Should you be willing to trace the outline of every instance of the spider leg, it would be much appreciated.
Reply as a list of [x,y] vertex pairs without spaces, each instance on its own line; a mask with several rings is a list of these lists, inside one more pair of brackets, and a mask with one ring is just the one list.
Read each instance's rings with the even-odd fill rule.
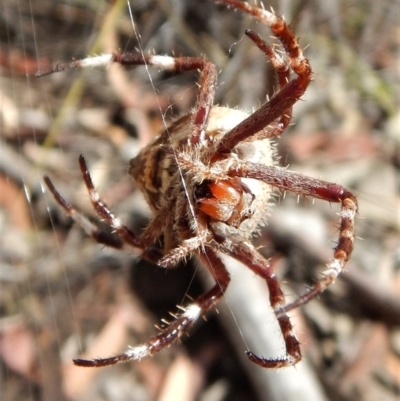
[[277,368],[290,366],[295,364],[301,360],[301,354],[300,347],[289,318],[285,310],[285,298],[279,282],[277,278],[269,265],[268,261],[257,252],[252,245],[242,242],[229,247],[222,247],[221,251],[238,260],[248,267],[256,274],[265,279],[269,292],[270,303],[277,319],[284,339],[286,351],[286,355],[280,358],[272,359],[261,358],[257,356],[251,351],[247,351],[247,355],[251,361],[265,368]]
[[[217,2],[228,6],[232,6],[249,14],[262,23],[270,27],[273,34],[280,40],[288,58],[288,63],[297,77],[285,84],[284,81],[288,76],[283,69],[284,62],[280,61],[276,53],[263,42],[259,36],[250,31],[245,32],[267,56],[271,58],[273,64],[277,70],[281,88],[273,97],[254,113],[226,134],[216,147],[216,157],[221,154],[229,153],[237,144],[259,132],[266,128],[265,138],[269,137],[279,135],[290,120],[291,108],[304,93],[311,80],[311,68],[308,61],[304,56],[302,51],[293,32],[283,19],[268,11],[238,0],[218,0]],[[281,116],[288,113],[288,118]],[[279,118],[278,122],[274,121]]]
[[168,234],[167,234],[173,224],[170,211],[176,202],[172,199],[156,213],[153,219],[146,228],[140,238],[140,243],[143,248],[146,249],[160,237],[160,232],[164,232],[165,255],[160,257],[156,262],[158,266],[166,268],[171,268],[177,265],[179,261],[184,258],[192,252],[197,250],[200,246],[206,242],[207,231],[203,226],[198,235],[189,239],[183,240],[180,245],[170,249],[168,241],[169,237],[174,235],[173,230]]
[[333,259],[329,262],[320,279],[314,284],[312,288],[292,303],[286,306],[283,310],[288,311],[307,302],[321,293],[334,282],[337,277],[344,269],[345,264],[349,259],[354,247],[354,239],[355,235],[354,224],[355,217],[358,211],[358,205],[356,197],[340,185],[308,177],[301,174],[290,171],[280,167],[263,165],[249,162],[236,162],[227,173],[229,175],[256,179],[264,182],[283,191],[287,191],[300,196],[308,196],[335,203],[341,203],[341,209],[338,214],[340,218],[339,233],[338,243],[334,250]]
[[101,199],[93,184],[86,162],[82,154],[79,157],[79,164],[83,179],[89,194],[90,199],[92,204],[98,215],[108,223],[116,232],[120,238],[132,247],[141,248],[140,243],[138,239],[135,234],[124,225],[121,222],[119,218],[114,216],[107,206]]
[[118,236],[112,235],[101,230],[82,214],[76,211],[76,209],[66,201],[56,189],[48,176],[43,177],[45,182],[56,201],[74,221],[84,229],[87,234],[95,239],[99,243],[118,249],[122,249],[127,244],[144,252],[140,255],[154,264],[160,259],[161,255],[156,249],[148,248],[144,248],[134,233],[121,223],[120,219],[113,215],[105,203],[101,199],[94,187],[86,162],[82,154],[79,158],[79,163],[83,178],[90,197],[91,202],[98,215],[114,228]]
[[158,261],[158,265],[166,268],[171,267],[177,264],[181,260],[191,253],[200,248],[202,244],[204,244],[206,239],[206,235],[198,235],[198,236],[185,240],[183,240],[181,244],[177,247],[173,249],[166,255]]
[[195,70],[200,70],[199,91],[194,110],[192,114],[191,127],[191,134],[188,140],[188,144],[193,145],[206,140],[205,133],[208,121],[209,113],[212,107],[215,93],[217,78],[217,69],[213,63],[204,58],[196,57],[177,57],[153,55],[136,52],[122,52],[124,53],[106,54],[90,57],[85,59],[73,61],[69,63],[60,63],[47,70],[40,71],[35,75],[39,77],[70,69],[103,66],[107,67],[111,63],[116,62],[122,65],[130,66],[143,65],[153,66],[168,71],[183,72]]
[[212,107],[215,93],[217,78],[217,69],[213,63],[204,58],[194,57],[176,57],[152,55],[143,55],[140,53],[126,53],[114,54],[111,61],[120,63],[122,65],[151,65],[166,70],[181,72],[196,70],[200,70],[199,91],[192,115],[191,126],[191,133],[188,139],[188,144],[193,145],[206,140],[205,133],[208,121],[209,113]]
[[[251,30],[246,30],[245,33],[257,46],[267,57],[272,64],[276,72],[278,78],[279,88],[280,89],[284,88],[289,82],[290,76],[290,70],[289,63],[277,54],[258,34]],[[272,138],[278,136],[286,129],[290,122],[292,115],[292,106],[283,112],[279,120],[268,125],[267,130],[266,128],[267,133],[263,133],[263,138]]]
[[57,203],[63,208],[67,215],[71,217],[78,225],[82,227],[87,234],[96,240],[98,243],[118,249],[122,249],[124,245],[123,241],[119,238],[111,235],[101,230],[88,219],[83,215],[77,211],[74,207],[65,200],[56,189],[48,176],[44,176],[44,181]]
[[196,252],[199,259],[207,268],[214,278],[216,282],[213,288],[198,298],[191,304],[182,308],[184,312],[176,316],[175,320],[162,327],[160,333],[150,339],[147,343],[134,347],[130,348],[124,353],[108,358],[100,358],[91,360],[81,359],[75,359],[74,363],[79,366],[88,367],[100,367],[133,360],[139,360],[145,357],[151,356],[172,344],[188,331],[198,318],[203,315],[216,304],[223,295],[230,281],[229,275],[223,263],[211,248],[207,248],[202,252]]

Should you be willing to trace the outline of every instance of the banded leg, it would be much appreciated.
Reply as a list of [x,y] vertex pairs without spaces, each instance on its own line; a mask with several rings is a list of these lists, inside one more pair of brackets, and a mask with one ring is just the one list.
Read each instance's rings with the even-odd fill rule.
[[95,241],[99,243],[113,248],[120,249],[124,248],[124,242],[119,238],[109,234],[101,230],[86,217],[77,211],[71,204],[66,201],[56,189],[48,176],[44,176],[44,181],[49,190],[58,204],[64,209],[65,213],[75,221],[78,225],[82,227],[87,234],[88,235],[95,239]]
[[45,182],[56,201],[73,220],[84,229],[87,234],[95,239],[99,243],[118,249],[122,249],[127,244],[144,252],[140,255],[154,264],[160,259],[161,255],[156,249],[148,248],[144,248],[137,237],[129,228],[122,224],[119,218],[114,216],[106,205],[101,199],[94,186],[84,157],[81,155],[79,158],[79,163],[84,182],[89,194],[91,202],[99,217],[103,219],[114,229],[118,236],[112,235],[101,230],[83,215],[75,210],[76,209],[65,200],[56,189],[48,176],[43,177]]
[[92,67],[106,67],[111,63],[116,62],[122,65],[130,66],[143,65],[153,66],[168,71],[183,72],[196,70],[200,70],[199,91],[192,116],[191,125],[191,134],[188,139],[188,145],[194,145],[206,139],[205,132],[207,125],[210,111],[213,104],[217,78],[217,71],[215,65],[206,59],[198,57],[174,57],[145,54],[134,52],[123,52],[125,53],[105,54],[98,56],[89,57],[85,59],[73,61],[69,63],[60,63],[47,70],[40,71],[35,75],[39,77],[70,69]]
[[285,309],[285,298],[277,278],[269,265],[268,261],[264,258],[250,245],[246,243],[235,244],[233,249],[228,248],[224,249],[225,253],[238,260],[254,272],[265,280],[268,287],[269,293],[270,303],[277,319],[284,339],[286,351],[286,355],[277,359],[260,358],[250,351],[245,352],[250,360],[260,366],[267,368],[280,368],[294,365],[301,360],[301,353],[299,343],[294,332],[292,325]]
[[133,232],[126,227],[126,226],[122,224],[119,218],[114,216],[106,204],[102,201],[93,184],[86,162],[82,154],[79,158],[79,164],[83,179],[89,194],[90,199],[92,204],[98,215],[108,223],[116,232],[120,238],[128,244],[134,247],[140,248],[140,242]]
[[[236,145],[262,130],[271,124],[275,125],[274,121],[282,116],[282,111],[290,111],[295,102],[303,95],[311,80],[312,71],[308,61],[304,56],[302,51],[293,32],[283,19],[270,12],[239,0],[216,0],[219,3],[239,9],[251,15],[260,22],[270,27],[271,31],[280,41],[286,53],[290,67],[298,77],[289,82],[267,102],[259,109],[249,117],[243,121],[225,135],[216,148],[216,155],[229,153]],[[247,34],[268,57],[271,53],[274,53],[273,58],[277,59],[276,53],[268,50],[257,36],[252,33]],[[271,128],[272,136],[281,132],[281,127],[277,126],[275,130]],[[282,126],[289,122],[285,119],[279,121]],[[285,73],[278,73],[281,77],[283,79]],[[268,127],[267,136],[270,131]]]
[[129,348],[126,352],[112,357],[91,360],[81,359],[75,359],[74,363],[79,366],[86,367],[101,367],[134,360],[139,360],[145,357],[153,356],[154,354],[171,345],[190,329],[198,318],[203,315],[217,303],[223,295],[230,281],[229,275],[223,263],[217,256],[213,250],[207,248],[201,252],[196,253],[202,263],[206,266],[216,282],[215,286],[206,293],[198,298],[191,304],[186,307],[181,307],[183,313],[177,315],[174,321],[168,323],[164,322],[166,326],[161,328],[159,334],[151,338],[147,343],[134,347]]
[[[246,30],[245,34],[250,38],[267,57],[267,58],[272,64],[276,72],[278,78],[279,90],[285,87],[289,83],[290,75],[290,69],[288,61],[279,56],[258,34],[250,30]],[[280,121],[272,122],[263,130],[262,138],[271,138],[279,136],[287,127],[289,125],[292,115],[292,111],[293,107],[290,107],[283,112],[279,120]]]
[[307,302],[321,293],[334,282],[338,275],[343,272],[345,264],[348,261],[353,250],[355,233],[354,224],[355,217],[358,211],[358,205],[356,197],[340,185],[308,177],[301,174],[290,171],[280,167],[263,165],[249,162],[239,162],[232,166],[227,173],[227,175],[258,179],[282,191],[287,191],[300,196],[307,196],[324,200],[328,202],[341,203],[341,209],[338,214],[340,218],[339,235],[338,243],[334,250],[333,258],[322,273],[322,277],[314,284],[312,288],[292,303],[284,307],[284,311],[286,312],[299,306]]

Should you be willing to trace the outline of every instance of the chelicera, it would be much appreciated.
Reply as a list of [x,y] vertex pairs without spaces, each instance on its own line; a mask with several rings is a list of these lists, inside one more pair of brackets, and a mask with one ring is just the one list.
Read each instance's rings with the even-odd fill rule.
[[[287,312],[309,301],[330,286],[342,271],[352,252],[354,241],[354,220],[358,208],[355,196],[339,185],[308,177],[276,165],[270,141],[283,133],[291,119],[293,106],[305,92],[311,80],[311,68],[301,49],[293,32],[283,19],[271,12],[238,0],[215,0],[215,2],[247,13],[270,28],[282,47],[279,51],[265,43],[257,33],[249,30],[244,33],[271,62],[278,78],[279,87],[274,96],[252,114],[229,108],[212,106],[217,82],[217,70],[213,63],[204,58],[162,56],[129,52],[102,55],[55,66],[51,70],[38,73],[44,75],[73,68],[104,66],[114,62],[124,65],[145,65],[176,72],[198,70],[200,74],[198,95],[193,111],[180,118],[163,131],[130,162],[129,172],[142,192],[155,216],[139,238],[114,215],[95,190],[84,157],[80,156],[79,165],[92,203],[99,216],[111,225],[120,239],[111,241],[94,225],[72,207],[57,191],[48,177],[44,179],[51,193],[64,210],[97,241],[118,248],[127,245],[139,250],[144,258],[157,263],[160,267],[169,268],[188,256],[195,256],[214,278],[215,286],[187,306],[146,343],[129,349],[119,355],[91,360],[75,359],[76,366],[99,367],[151,356],[178,340],[194,323],[220,300],[229,285],[229,257],[237,260],[264,279],[269,291],[270,302],[281,329],[286,351],[279,359],[262,358],[247,350],[247,355],[251,361],[265,368],[276,368],[294,365],[301,359],[300,347]],[[303,197],[307,196],[341,204],[338,242],[331,259],[318,282],[293,302],[287,305],[279,282],[268,262],[252,245],[251,238],[264,222],[273,189],[290,192]],[[163,241],[162,254],[157,253],[152,245],[162,237]]]

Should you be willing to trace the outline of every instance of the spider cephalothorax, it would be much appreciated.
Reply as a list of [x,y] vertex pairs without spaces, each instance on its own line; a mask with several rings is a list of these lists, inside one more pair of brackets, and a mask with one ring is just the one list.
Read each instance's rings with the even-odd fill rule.
[[[269,185],[261,181],[226,175],[227,168],[234,162],[240,160],[269,165],[273,164],[271,144],[268,138],[239,143],[230,153],[218,155],[219,161],[211,161],[216,156],[215,148],[225,134],[249,116],[245,112],[222,107],[215,107],[210,110],[208,122],[203,135],[196,146],[188,144],[191,128],[189,115],[180,119],[162,133],[154,142],[149,145],[135,158],[131,160],[129,171],[144,194],[154,213],[160,215],[162,222],[154,220],[147,229],[144,237],[150,241],[144,245],[150,245],[160,234],[160,224],[162,224],[165,244],[164,253],[170,260],[168,264],[177,262],[170,254],[178,245],[183,257],[187,252],[180,248],[190,243],[195,251],[200,245],[204,246],[211,241],[223,242],[232,241],[236,242],[250,239],[256,227],[264,221],[268,205],[271,189]],[[194,243],[197,236],[198,246]]]
[[[351,193],[339,185],[304,176],[275,165],[270,140],[279,136],[289,124],[293,106],[304,93],[311,80],[311,68],[290,28],[282,19],[271,12],[238,0],[214,0],[218,3],[233,7],[249,14],[262,23],[268,26],[281,43],[283,52],[275,50],[265,43],[260,36],[252,31],[245,32],[271,62],[277,74],[279,86],[274,96],[251,114],[223,107],[212,107],[217,79],[216,67],[204,58],[177,57],[124,53],[98,56],[55,66],[52,70],[38,73],[42,75],[66,69],[109,64],[115,62],[125,65],[146,65],[177,72],[200,70],[199,92],[193,111],[174,122],[130,162],[129,172],[144,195],[154,214],[153,219],[140,237],[136,236],[110,212],[95,190],[84,159],[80,156],[80,166],[92,203],[98,214],[114,228],[121,240],[111,242],[83,216],[64,200],[46,176],[45,181],[56,200],[84,229],[98,241],[119,248],[127,244],[142,251],[142,256],[164,267],[174,266],[181,259],[193,254],[214,278],[216,283],[213,288],[195,300],[145,344],[131,348],[117,356],[92,360],[74,360],[77,365],[98,367],[150,356],[171,344],[190,328],[197,319],[215,305],[223,295],[230,281],[228,270],[223,261],[223,254],[235,258],[265,280],[269,290],[271,305],[278,320],[286,347],[286,354],[277,359],[262,358],[247,350],[248,358],[259,365],[269,368],[293,365],[301,359],[300,346],[286,312],[308,301],[326,289],[342,271],[352,252],[354,240],[354,219],[357,212],[357,201]],[[303,196],[310,196],[330,202],[341,202],[339,237],[333,258],[315,285],[291,304],[287,304],[279,283],[268,262],[251,244],[251,238],[265,219],[273,188]],[[152,250],[152,245],[162,237],[164,242],[162,256]]]

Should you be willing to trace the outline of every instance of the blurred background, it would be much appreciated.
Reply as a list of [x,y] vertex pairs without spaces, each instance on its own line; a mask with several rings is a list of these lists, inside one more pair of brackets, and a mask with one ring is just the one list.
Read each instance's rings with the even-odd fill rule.
[[[212,0],[129,0],[134,26],[125,0],[84,2],[77,0],[19,0],[0,4],[0,398],[5,401],[24,400],[184,400],[218,401],[227,400],[326,400],[353,401],[398,400],[400,396],[400,134],[399,92],[400,85],[400,3],[396,0],[269,1],[264,4],[289,20],[313,69],[313,82],[294,110],[293,124],[276,144],[280,164],[313,177],[340,183],[358,196],[361,211],[356,221],[357,241],[347,270],[325,294],[291,314],[302,345],[304,360],[295,368],[268,372],[250,363],[243,354],[248,347],[264,357],[283,355],[284,346],[269,308],[267,287],[243,267],[229,266],[233,280],[225,301],[194,328],[190,336],[151,359],[102,369],[81,369],[72,365],[72,358],[110,356],[149,339],[162,319],[209,286],[204,270],[191,260],[168,273],[139,259],[134,252],[105,249],[73,224],[42,185],[43,174],[48,174],[62,195],[106,231],[110,228],[98,221],[86,194],[77,163],[79,153],[85,156],[96,187],[107,204],[138,235],[152,215],[127,172],[128,161],[171,119],[189,112],[196,98],[198,73],[174,74],[143,67],[127,70],[115,64],[106,69],[74,70],[36,78],[35,73],[54,64],[101,53],[140,49],[158,54],[197,56],[204,55],[215,63],[220,71],[215,103],[252,111],[274,93],[276,82],[272,66],[242,32],[251,27],[269,41],[270,30],[241,13],[214,4]],[[313,283],[331,256],[337,235],[339,206],[278,193],[266,227],[255,241],[282,281],[289,301]]]

